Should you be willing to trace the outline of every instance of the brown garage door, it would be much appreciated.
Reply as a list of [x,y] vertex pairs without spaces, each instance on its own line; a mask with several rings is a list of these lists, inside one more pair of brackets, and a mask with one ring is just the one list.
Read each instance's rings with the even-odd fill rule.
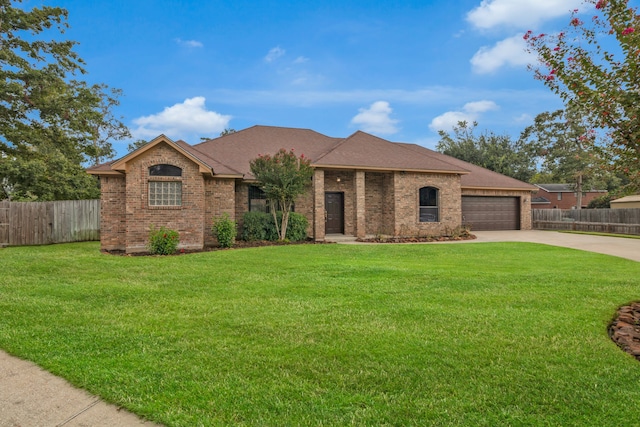
[[462,196],[462,206],[463,224],[471,226],[471,230],[479,231],[486,230],[515,230],[520,229],[520,220],[519,197],[492,197],[470,196]]

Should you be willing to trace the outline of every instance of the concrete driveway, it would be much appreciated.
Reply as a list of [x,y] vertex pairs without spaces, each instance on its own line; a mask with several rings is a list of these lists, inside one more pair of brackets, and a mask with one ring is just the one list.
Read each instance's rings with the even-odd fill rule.
[[478,238],[470,242],[526,242],[537,243],[570,248],[615,256],[640,262],[640,239],[565,233],[553,231],[532,230],[530,231],[479,231],[473,232]]

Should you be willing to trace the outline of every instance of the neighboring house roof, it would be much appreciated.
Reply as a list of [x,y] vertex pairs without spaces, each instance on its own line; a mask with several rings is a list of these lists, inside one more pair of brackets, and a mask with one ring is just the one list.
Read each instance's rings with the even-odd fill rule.
[[415,144],[397,143],[406,147],[415,152],[421,153],[452,164],[459,168],[467,169],[470,173],[461,177],[461,184],[462,188],[472,189],[489,188],[528,190],[536,190],[535,186],[507,176],[467,162],[426,148]]
[[610,201],[613,203],[625,203],[640,202],[640,195],[629,195],[631,196],[627,196],[617,199]]
[[544,197],[532,197],[531,202],[531,204],[550,204],[550,200]]
[[281,148],[288,150],[293,149],[297,155],[303,155],[311,160],[313,167],[373,170],[383,171],[388,170],[460,174],[462,188],[478,188],[536,190],[534,186],[506,176],[414,144],[396,143],[359,131],[346,138],[333,138],[308,129],[261,126],[257,125],[244,130],[229,134],[191,146],[183,141],[173,141],[162,135],[136,150],[117,160],[89,168],[87,172],[98,175],[109,174],[119,174],[125,171],[126,163],[158,144],[165,143],[187,156],[199,165],[201,172],[223,177],[243,178],[247,180],[255,180],[250,171],[250,161],[261,154],[273,154]]
[[[536,184],[534,185],[550,193],[571,193],[575,192],[575,186],[572,184]],[[590,189],[588,190],[582,190],[585,192],[607,192],[607,190]]]

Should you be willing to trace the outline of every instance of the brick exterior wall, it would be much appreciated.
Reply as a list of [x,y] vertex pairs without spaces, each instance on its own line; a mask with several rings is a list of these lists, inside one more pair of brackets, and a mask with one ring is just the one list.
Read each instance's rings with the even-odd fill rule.
[[[461,225],[461,188],[459,175],[451,174],[399,173],[394,173],[395,217],[394,236],[433,236],[442,235]],[[438,192],[439,222],[419,222],[419,191],[421,187],[437,187]]]
[[126,176],[105,175],[100,177],[101,195],[101,216],[100,229],[101,249],[107,251],[124,251],[126,247]]
[[395,206],[394,199],[393,173],[386,173],[366,172],[365,181],[366,235],[393,235],[394,231]]
[[[148,236],[151,228],[164,226],[178,231],[180,238],[179,248],[190,249],[202,249],[204,244],[203,228],[205,211],[205,198],[204,179],[196,164],[165,143],[161,143],[131,160],[127,165],[126,186],[126,212],[127,234],[126,252],[142,252],[147,250]],[[182,181],[182,205],[177,207],[161,207],[149,206],[148,197],[149,179],[149,167],[157,164],[168,164],[182,168],[182,177],[152,177],[151,180],[166,181]]]
[[520,230],[532,230],[531,200],[531,191],[526,190],[522,191],[512,190],[489,190],[467,189],[462,190],[462,196],[500,196],[507,197],[511,196],[520,198]]
[[205,187],[205,214],[202,232],[204,239],[204,245],[210,247],[218,245],[217,239],[212,235],[212,228],[214,219],[219,217],[226,213],[237,222],[236,211],[236,205],[237,201],[235,180],[231,179],[220,179],[207,177],[204,181]]

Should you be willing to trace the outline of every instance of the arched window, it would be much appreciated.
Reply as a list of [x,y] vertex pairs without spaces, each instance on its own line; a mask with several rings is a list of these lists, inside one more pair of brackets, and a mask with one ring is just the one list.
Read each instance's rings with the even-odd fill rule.
[[432,187],[424,187],[419,189],[419,218],[420,222],[439,222],[439,189]]
[[182,169],[176,166],[168,164],[160,164],[149,167],[149,176],[169,176],[178,177],[182,176]]
[[182,184],[181,180],[175,179],[182,176],[182,169],[176,166],[165,164],[160,164],[149,167],[149,206],[182,206]]

